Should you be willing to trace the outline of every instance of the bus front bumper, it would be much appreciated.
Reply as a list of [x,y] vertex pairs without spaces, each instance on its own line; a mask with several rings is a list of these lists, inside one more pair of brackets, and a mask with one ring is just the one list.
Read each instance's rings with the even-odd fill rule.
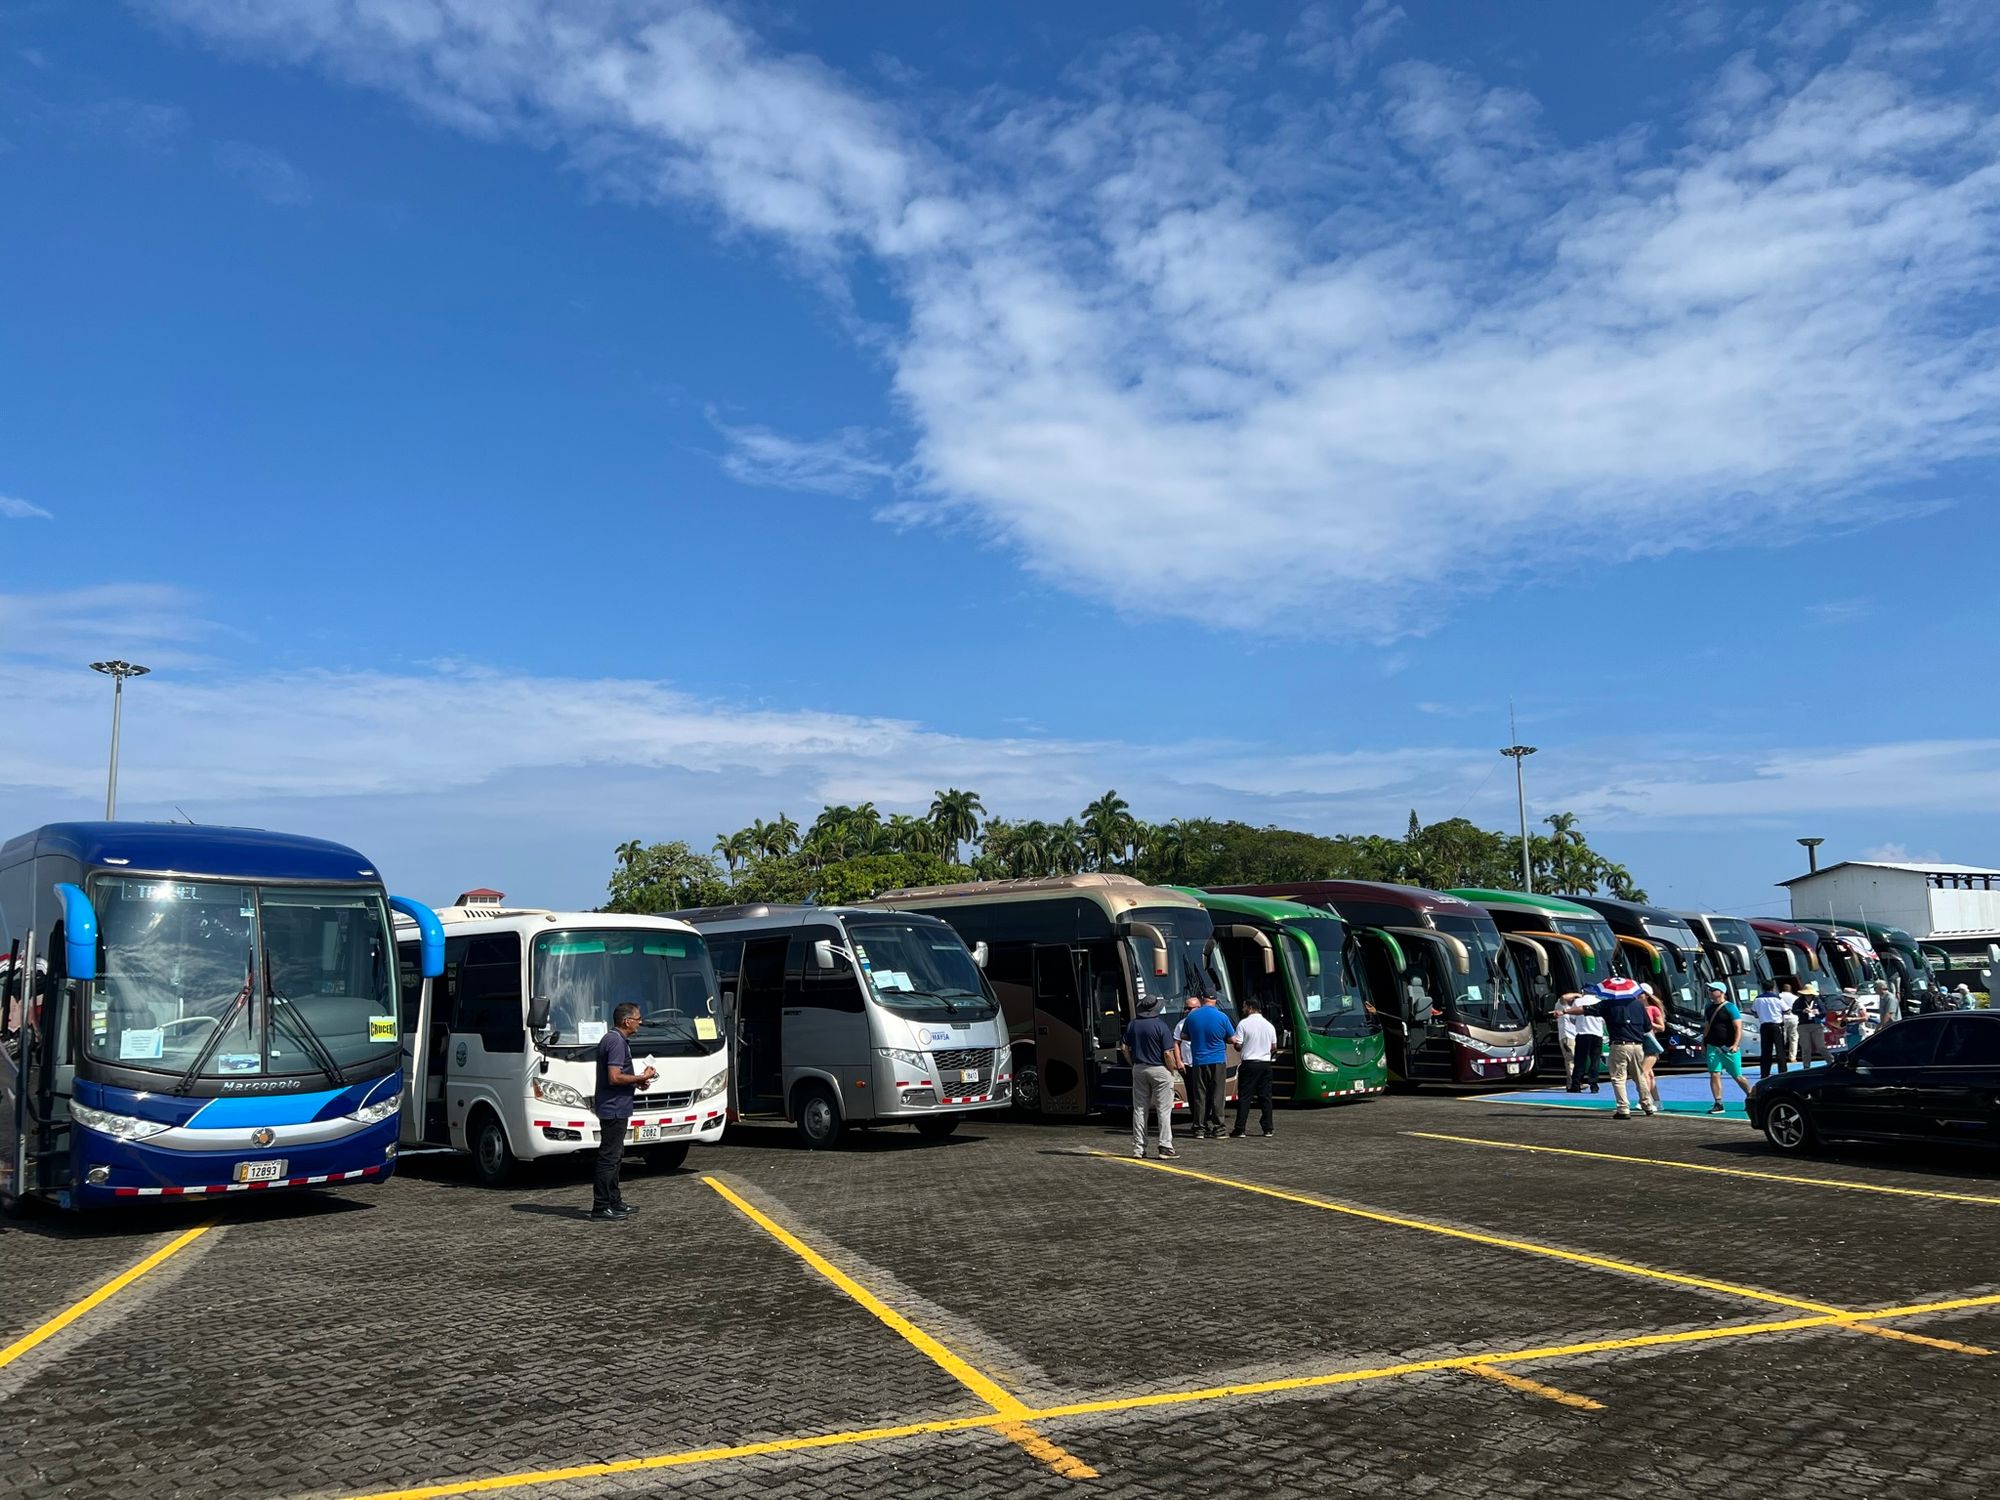
[[392,1117],[333,1139],[310,1143],[278,1142],[266,1149],[199,1151],[163,1148],[144,1141],[123,1141],[78,1125],[73,1128],[71,1185],[67,1194],[72,1207],[91,1207],[138,1199],[220,1196],[278,1189],[381,1182],[394,1173],[399,1118]]

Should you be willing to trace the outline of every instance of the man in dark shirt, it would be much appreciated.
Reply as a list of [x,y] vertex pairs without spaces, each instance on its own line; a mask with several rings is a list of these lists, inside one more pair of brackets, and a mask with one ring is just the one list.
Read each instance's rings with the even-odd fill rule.
[[1174,1099],[1173,1070],[1178,1058],[1173,1028],[1160,1017],[1160,1000],[1148,996],[1139,1002],[1137,1017],[1125,1028],[1121,1050],[1131,1067],[1132,1097],[1133,1156],[1144,1159],[1148,1117],[1154,1119],[1161,1158],[1175,1158],[1171,1126]]
[[1557,1013],[1601,1015],[1606,1024],[1610,1057],[1610,1076],[1615,1103],[1613,1119],[1630,1119],[1625,1086],[1630,1077],[1642,1113],[1651,1117],[1659,1111],[1646,1095],[1642,1072],[1645,1038],[1652,1033],[1640,985],[1627,977],[1612,977],[1594,986],[1587,996],[1576,991],[1565,995]]
[[637,1211],[624,1203],[619,1184],[619,1175],[637,1087],[651,1083],[659,1074],[649,1065],[643,1073],[633,1073],[629,1040],[639,1027],[642,1009],[629,1001],[615,1006],[612,1027],[599,1041],[596,1052],[596,1075],[595,1110],[600,1126],[600,1144],[594,1174],[592,1220],[615,1222]]

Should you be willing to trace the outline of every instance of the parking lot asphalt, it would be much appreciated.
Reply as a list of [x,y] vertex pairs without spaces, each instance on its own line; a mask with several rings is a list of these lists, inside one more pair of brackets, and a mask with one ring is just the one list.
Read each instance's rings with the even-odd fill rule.
[[899,1495],[905,1496],[1709,1493],[1773,1498],[1859,1491],[1970,1497],[2000,1489],[2000,1462],[1982,1428],[2000,1386],[2000,1169],[1991,1158],[1887,1147],[1781,1160],[1741,1123],[1678,1117],[1633,1121],[1430,1091],[1281,1116],[1276,1139],[1186,1143],[1177,1162],[1133,1162],[1123,1121],[1047,1126],[977,1118],[945,1143],[885,1129],[812,1154],[780,1128],[742,1127],[671,1174],[627,1163],[628,1224],[589,1223],[587,1166],[563,1162],[501,1192],[477,1188],[456,1158],[409,1159],[386,1186],[85,1220],[40,1213],[0,1229],[0,1496],[669,1496]]

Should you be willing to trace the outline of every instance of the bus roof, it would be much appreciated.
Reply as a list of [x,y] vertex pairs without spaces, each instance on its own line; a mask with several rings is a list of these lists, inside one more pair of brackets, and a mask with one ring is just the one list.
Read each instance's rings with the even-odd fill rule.
[[1576,901],[1560,897],[1506,890],[1471,888],[1458,888],[1448,893],[1479,906],[1510,906],[1568,918],[1605,920],[1603,913]]
[[1873,941],[1914,948],[1918,946],[1916,939],[1904,929],[1890,925],[1842,918],[1824,919],[1802,917],[1797,919],[1798,924],[1830,931],[1844,930],[1861,933]]
[[68,856],[88,867],[129,867],[133,872],[264,880],[297,880],[330,882],[380,881],[377,870],[355,850],[330,841],[263,830],[177,823],[78,822],[49,824],[8,841],[0,850],[0,868],[37,855]]
[[1283,898],[1298,902],[1331,902],[1337,912],[1343,896],[1353,902],[1367,901],[1399,906],[1417,913],[1453,912],[1466,909],[1472,914],[1481,915],[1468,903],[1453,893],[1385,882],[1345,880],[1281,882],[1213,888],[1216,894],[1252,895]]
[[1654,905],[1606,897],[1581,896],[1563,899],[1591,908],[1609,917],[1615,913],[1629,916],[1639,920],[1685,923],[1687,919],[1679,912]]
[[[881,917],[882,909],[868,905],[818,905],[806,903],[757,903],[753,902],[706,908],[688,909],[671,914],[674,919],[697,927],[703,923],[723,923],[741,921],[761,921],[773,926],[800,925],[816,917],[837,916],[858,916]],[[917,920],[939,921],[920,913],[901,913]]]
[[[558,911],[550,909],[518,907],[453,906],[435,909],[435,914],[445,927],[481,923],[513,930],[531,930],[539,927],[557,925],[569,928],[586,927],[612,929],[691,931],[691,925],[679,914],[616,913],[595,911]],[[413,921],[399,913],[393,918],[399,934],[416,928]]]
[[1748,918],[1750,925],[1760,936],[1809,941],[1816,948],[1822,935],[1819,930],[1784,919]]
[[1211,911],[1262,918],[1273,923],[1305,919],[1323,920],[1336,915],[1323,907],[1311,906],[1285,899],[1261,897],[1229,892],[1212,892],[1192,887],[1170,886],[1165,888],[1194,898]]
[[908,904],[927,906],[977,901],[1011,901],[1068,896],[1095,902],[1111,914],[1142,906],[1171,906],[1200,907],[1200,901],[1176,888],[1151,886],[1127,874],[1093,872],[1064,876],[970,882],[886,891],[860,906],[869,907],[898,907]]

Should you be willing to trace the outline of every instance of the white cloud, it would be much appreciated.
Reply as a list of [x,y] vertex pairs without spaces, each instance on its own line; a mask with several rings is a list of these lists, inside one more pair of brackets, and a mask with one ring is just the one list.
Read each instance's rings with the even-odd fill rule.
[[1344,20],[1339,7],[1321,1],[1305,6],[1285,40],[1285,60],[1307,68],[1331,68],[1344,83],[1352,81],[1369,56],[1379,50],[1408,19],[1402,7],[1389,0],[1362,0]]
[[301,206],[311,201],[311,186],[306,174],[281,153],[273,149],[239,141],[221,141],[210,146],[211,158],[219,170],[243,183],[268,203],[281,207]]
[[[196,597],[177,587],[147,584],[106,584],[35,594],[0,594],[0,649],[8,657],[40,661],[55,660],[73,662],[80,668],[94,658],[119,657],[141,661],[150,667],[198,667],[206,660],[193,648],[215,631],[200,615]],[[87,672],[80,672],[80,682],[95,682]]]
[[895,479],[895,466],[875,456],[875,437],[861,429],[846,429],[822,440],[796,440],[760,427],[735,427],[711,415],[711,421],[729,445],[721,466],[734,478],[746,484],[858,496]]
[[[986,98],[947,118],[916,119],[808,58],[777,55],[729,17],[700,3],[520,0],[390,0],[276,8],[246,0],[158,0],[161,11],[217,40],[397,93],[455,128],[559,147],[623,192],[697,206],[781,246],[823,280],[864,258],[902,294],[908,317],[891,341],[892,392],[917,434],[897,518],[967,516],[1049,578],[1135,612],[1183,612],[1243,628],[1384,632],[1425,627],[1453,601],[1585,555],[1598,564],[1664,550],[1745,542],[1777,518],[1879,515],[1885,487],[2000,446],[2000,346],[1983,295],[2000,269],[2000,140],[1989,94],[1952,92],[1934,79],[1928,32],[1843,34],[1839,5],[1799,13],[1784,57],[1732,59],[1675,113],[1580,147],[1551,137],[1533,97],[1419,60],[1386,69],[1377,88],[1298,103],[1188,88],[1171,41],[1130,39],[1079,66],[1052,98]],[[782,472],[821,488],[866,480],[844,458],[761,433]],[[1339,34],[1357,62],[1394,27],[1396,6],[1366,3]]]
[[52,514],[47,510],[21,499],[0,495],[0,518],[11,519],[53,519]]

